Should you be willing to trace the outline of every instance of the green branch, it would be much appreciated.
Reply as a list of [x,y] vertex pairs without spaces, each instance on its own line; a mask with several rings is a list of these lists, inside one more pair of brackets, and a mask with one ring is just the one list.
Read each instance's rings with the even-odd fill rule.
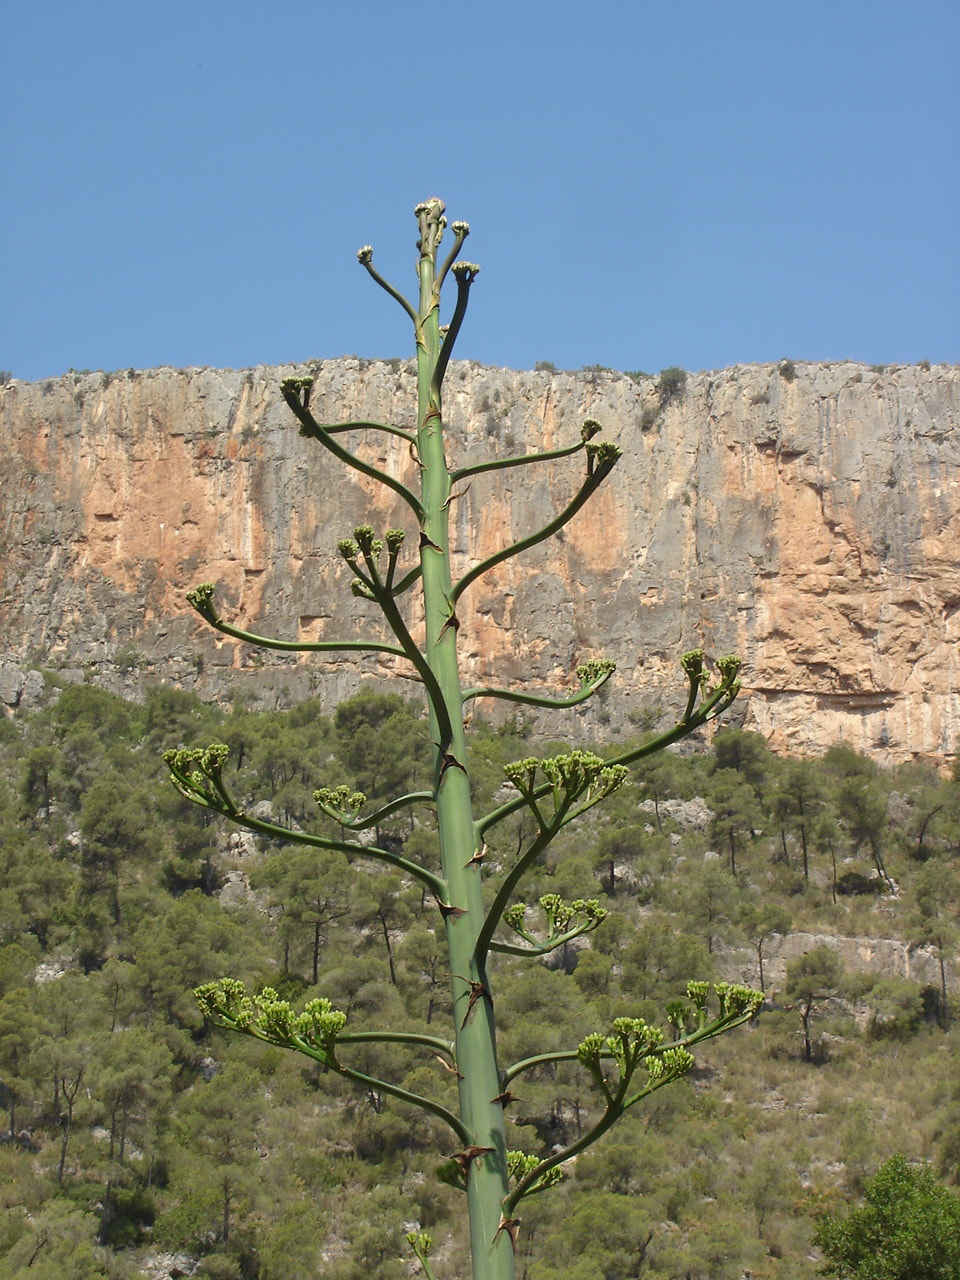
[[[266,987],[255,997],[248,996],[243,983],[234,979],[222,979],[199,986],[194,993],[202,1012],[227,1028],[279,1047],[294,1049],[347,1079],[414,1105],[447,1123],[460,1141],[469,1141],[468,1132],[458,1117],[440,1104],[392,1083],[340,1063],[335,1053],[348,1017],[333,1007],[327,998],[309,1000],[302,1013],[295,1015],[288,1001],[281,1000],[273,988]],[[356,1036],[351,1036],[347,1042],[356,1042]],[[401,1033],[392,1033],[393,1042]],[[443,1051],[449,1054],[449,1047],[444,1046]]]
[[559,828],[548,828],[541,831],[524,852],[520,854],[514,866],[504,879],[488,911],[477,939],[474,953],[479,970],[483,971],[493,935],[513,896],[514,889],[536,858],[546,850]]
[[445,902],[446,888],[443,880],[428,870],[400,855],[374,845],[366,845],[356,842],[336,841],[311,834],[293,831],[280,825],[253,818],[243,812],[232,812],[227,815],[239,824],[268,837],[341,852],[349,855],[369,858],[392,866],[424,884],[441,904]]
[[[504,772],[521,794],[493,810],[475,824],[478,845],[488,828],[525,805],[530,808],[541,827],[549,826],[554,835],[566,824],[576,819],[626,782],[628,771],[620,761],[607,761],[591,753],[576,750],[543,760],[532,757],[504,766]],[[553,798],[555,819],[562,799],[564,804],[562,820],[558,826],[542,818],[537,802],[550,794]],[[573,810],[572,803],[584,796],[586,801]],[[536,778],[541,771],[547,780],[537,785]]]
[[417,312],[407,298],[385,279],[380,274],[372,264],[373,252],[372,246],[365,245],[357,253],[358,262],[363,265],[374,281],[398,303],[405,310],[416,326],[418,322]]
[[490,942],[489,951],[523,957],[540,957],[546,955],[560,947],[565,943],[592,931],[595,926],[582,925],[572,929],[561,935],[548,939],[541,943],[535,942],[531,945],[526,947],[496,940]]
[[[413,639],[395,602],[395,594],[380,577],[377,562],[380,546],[370,526],[360,526],[354,530],[354,541],[343,540],[337,545],[346,562],[370,589],[370,596],[380,607],[389,626],[400,643],[402,653],[411,663],[420,676],[432,708],[435,713],[440,734],[442,750],[446,750],[453,736],[453,728],[440,684],[430,664]],[[366,571],[365,576],[356,563],[357,554],[363,554]]]
[[335,788],[321,788],[314,791],[314,800],[324,813],[347,830],[361,831],[374,827],[403,809],[420,803],[435,804],[435,794],[431,791],[412,792],[397,798],[360,819],[359,812],[366,800],[366,796],[359,792],[352,792],[345,785]]
[[[610,766],[625,766],[662,750],[685,737],[715,718],[730,706],[740,691],[740,683],[737,677],[740,665],[740,659],[729,655],[717,660],[717,682],[712,686],[708,686],[703,651],[696,650],[683,655],[682,663],[690,681],[690,696],[685,717],[670,729],[604,762]],[[490,828],[524,807],[529,801],[523,794],[497,807],[475,823],[478,843]],[[550,791],[552,785],[548,782],[535,787],[530,794],[533,799],[539,799]],[[690,702],[706,690],[706,699],[694,713],[690,713]]]
[[444,261],[437,271],[435,283],[435,289],[438,295],[447,274],[457,257],[464,242],[470,231],[469,223],[457,219],[450,225],[454,235],[454,243]]
[[300,397],[305,379],[291,378],[281,382],[281,391],[287,404],[300,422],[301,434],[318,441],[331,453],[345,464],[390,488],[404,500],[421,522],[423,511],[420,501],[404,484],[373,465],[365,462],[355,454],[338,444],[330,433],[314,419],[305,402]]
[[371,430],[390,434],[398,437],[406,441],[411,445],[415,444],[415,434],[406,430],[387,424],[377,423],[369,421],[350,421],[345,423],[331,424],[322,424],[322,428],[329,436],[356,430]]
[[622,1081],[622,1087],[608,1102],[604,1113],[593,1127],[579,1139],[542,1161],[525,1176],[504,1203],[504,1215],[512,1215],[521,1200],[538,1189],[537,1184],[553,1169],[558,1167],[595,1143],[620,1118],[623,1113],[643,1098],[682,1077],[688,1069],[680,1065],[674,1070],[665,1072],[662,1076],[651,1080],[640,1092],[630,1099],[625,1099],[622,1095],[625,1091],[627,1080]]
[[[629,764],[661,750],[711,721],[728,708],[739,694],[741,686],[738,677],[740,659],[730,654],[716,660],[718,676],[715,684],[709,685],[702,650],[695,650],[683,655],[681,660],[691,685],[685,718],[670,730],[656,736],[637,747],[628,750],[610,759],[609,764]],[[691,710],[698,694],[705,697],[699,708]]]
[[452,1043],[430,1035],[418,1033],[379,1031],[349,1032],[338,1035],[338,1043],[395,1043],[430,1049],[436,1053],[444,1055],[449,1059],[451,1067],[455,1065],[455,1055]]
[[[716,983],[713,989],[720,1006],[720,1013],[710,1023],[706,1019],[706,1006],[710,983],[695,981],[687,984],[687,995],[692,1003],[691,1011],[697,1018],[697,1027],[671,1041],[645,1045],[645,1056],[657,1057],[676,1049],[689,1049],[747,1022],[755,1016],[763,1001],[763,993],[738,984]],[[583,1049],[590,1037],[576,1049],[553,1051],[534,1055],[511,1065],[502,1073],[505,1087],[523,1073],[541,1066],[576,1061],[583,1063]],[[594,1056],[597,1061],[614,1061],[617,1055],[604,1037],[600,1034]],[[667,1006],[668,1016],[677,1011],[674,1002]],[[638,1094],[627,1106],[640,1099]]]
[[258,635],[228,624],[219,615],[213,606],[212,599],[215,589],[214,584],[202,583],[188,593],[186,597],[193,608],[215,629],[226,635],[259,647],[282,651],[322,652],[329,651],[357,651],[381,652],[400,657],[408,657],[403,649],[397,646],[374,641],[331,641],[305,642],[283,641]]
[[575,694],[558,698],[541,695],[528,694],[492,686],[483,686],[466,690],[462,696],[463,703],[479,697],[492,697],[524,704],[560,709],[573,707],[583,702],[599,690],[607,681],[615,670],[615,663],[607,661],[600,661],[581,665],[577,669],[577,674],[581,681],[581,687]]
[[[465,315],[469,298],[469,290],[479,271],[479,267],[475,263],[459,262],[452,268],[457,280],[458,292],[454,312],[446,333],[443,338],[433,374],[432,384],[438,397],[448,363]],[[436,286],[439,293],[439,281]]]
[[495,459],[454,470],[450,476],[452,485],[467,477],[485,472],[563,458],[583,450],[589,440],[601,430],[600,424],[591,418],[584,422],[581,432],[581,439],[572,445],[537,453],[513,456],[505,459]]
[[393,866],[426,886],[439,903],[446,904],[446,884],[441,878],[418,864],[390,850],[353,841],[342,841],[306,832],[298,831],[254,817],[242,810],[230,794],[222,779],[222,769],[230,749],[224,744],[215,744],[205,749],[181,749],[164,752],[163,758],[170,770],[172,782],[179,792],[194,803],[229,818],[241,826],[273,839],[375,860]]
[[[403,1088],[338,1063],[333,1069],[339,1074],[354,1082],[381,1092],[426,1111],[445,1122],[461,1142],[470,1143],[469,1131],[455,1114],[440,1104]],[[304,1047],[296,1046],[302,1052],[320,1062],[325,1061],[319,1054]]]
[[418,1229],[407,1232],[406,1239],[422,1267],[426,1280],[436,1280],[436,1276],[429,1263],[428,1256],[433,1244],[432,1237],[425,1231]]
[[[738,1025],[755,1014],[763,1000],[762,993],[742,986],[723,983],[715,984],[714,991],[720,1006],[719,1016],[709,1025],[706,1021],[706,1004],[710,984],[691,981],[686,989],[693,1008],[680,1002],[667,1012],[672,1016],[694,1016],[698,1027],[673,1044],[663,1045],[663,1032],[639,1019],[624,1017],[614,1019],[612,1035],[593,1033],[582,1041],[574,1055],[600,1089],[606,1103],[604,1113],[593,1127],[578,1140],[534,1166],[504,1202],[504,1214],[512,1214],[523,1196],[535,1190],[545,1175],[598,1140],[620,1115],[657,1090],[687,1074],[695,1062],[688,1046]],[[517,1074],[519,1068],[563,1059],[555,1055],[538,1055],[504,1074],[507,1081]],[[641,1065],[647,1069],[647,1083],[634,1094],[628,1094],[632,1078]],[[616,1065],[619,1078],[615,1089],[608,1083],[601,1064],[612,1062]]]
[[582,450],[585,444],[581,441],[573,445],[549,451],[512,456],[500,459],[493,459],[459,468],[451,473],[451,483],[457,483],[464,479],[483,473],[508,469],[535,463],[549,461],[570,456]]
[[628,1081],[623,1079],[616,1094],[607,1096],[607,1104],[604,1112],[598,1121],[578,1140],[561,1151],[542,1161],[521,1180],[503,1203],[503,1212],[505,1217],[512,1217],[519,1203],[527,1192],[548,1172],[596,1142],[615,1122],[623,1112],[623,1097]]
[[572,940],[595,930],[608,915],[597,899],[566,901],[555,893],[540,896],[539,905],[547,916],[548,936],[542,942],[524,928],[525,905],[521,903],[513,904],[503,913],[502,922],[526,942],[527,946],[493,941],[490,945],[490,950],[521,956],[543,956]]
[[[614,445],[607,445],[600,461],[595,467],[591,466],[577,494],[556,518],[537,532],[492,555],[475,566],[462,577],[452,589],[452,603],[456,603],[463,592],[473,581],[498,564],[519,554],[552,536],[571,520],[589,499],[612,469],[620,455],[620,451]],[[600,450],[605,446],[587,446],[589,459],[591,449]]]
[[407,573],[398,583],[394,584],[387,583],[390,588],[392,596],[396,598],[402,595],[422,577],[422,565],[418,564]]

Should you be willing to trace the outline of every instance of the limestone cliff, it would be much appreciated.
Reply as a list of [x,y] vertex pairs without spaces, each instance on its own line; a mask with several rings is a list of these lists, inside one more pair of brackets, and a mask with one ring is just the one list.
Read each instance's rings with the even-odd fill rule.
[[[523,373],[454,362],[444,387],[451,455],[461,462],[572,442],[586,416],[599,419],[625,455],[595,500],[553,542],[495,570],[471,588],[462,602],[460,638],[468,679],[531,687],[567,685],[579,660],[606,655],[618,660],[618,682],[588,716],[620,727],[640,703],[677,707],[679,654],[690,646],[743,654],[745,686],[738,717],[786,751],[816,751],[840,739],[890,760],[951,758],[960,737],[960,554],[960,368],[827,365],[742,367],[688,376],[685,390],[659,412],[656,380],[607,372]],[[354,598],[334,544],[358,523],[404,526],[406,511],[387,490],[364,484],[300,436],[278,392],[279,378],[295,369],[74,374],[41,384],[10,383],[0,391],[0,591],[0,692],[10,706],[30,692],[30,666],[50,667],[131,693],[146,680],[172,680],[213,698],[246,691],[269,703],[318,692],[331,704],[390,668],[376,657],[323,661],[262,655],[216,637],[184,606],[184,591],[201,580],[215,581],[225,617],[261,633],[308,639],[374,635],[367,604]],[[463,566],[544,523],[578,484],[580,459],[475,477],[455,503],[456,548]],[[413,427],[415,376],[411,362],[341,360],[317,363],[312,407],[321,422],[364,418]],[[401,439],[368,436],[368,455],[411,483],[415,464]]]

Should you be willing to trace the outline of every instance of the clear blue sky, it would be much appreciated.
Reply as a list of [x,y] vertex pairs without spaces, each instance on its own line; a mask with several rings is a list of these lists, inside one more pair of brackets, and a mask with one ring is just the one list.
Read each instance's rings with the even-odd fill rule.
[[30,380],[75,369],[202,365],[235,367],[341,355],[410,355],[408,321],[356,264],[356,248],[370,241],[380,269],[406,291],[414,287],[415,203],[436,194],[474,229],[464,255],[482,265],[457,355],[522,369],[547,359],[566,369],[596,363],[624,369],[709,368],[781,358],[875,362],[960,361],[960,7],[955,0],[783,3],[747,0],[524,0],[463,3],[206,0],[0,0],[0,368]]

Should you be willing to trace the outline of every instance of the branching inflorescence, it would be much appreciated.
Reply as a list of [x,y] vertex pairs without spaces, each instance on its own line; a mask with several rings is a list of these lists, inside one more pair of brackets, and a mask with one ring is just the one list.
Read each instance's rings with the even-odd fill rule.
[[[353,594],[377,607],[394,639],[300,641],[263,637],[226,622],[216,605],[214,585],[203,583],[188,594],[189,603],[215,630],[253,645],[283,651],[384,653],[406,662],[424,691],[433,750],[432,785],[369,810],[366,795],[342,786],[315,790],[318,812],[339,825],[337,837],[290,828],[244,811],[225,783],[226,745],[168,751],[164,757],[175,785],[188,799],[264,836],[386,864],[420,884],[438,909],[438,925],[445,932],[451,977],[453,1019],[450,1041],[410,1031],[349,1031],[346,1015],[324,999],[312,999],[297,1013],[269,987],[251,996],[234,978],[206,984],[195,992],[203,1013],[224,1027],[296,1051],[361,1086],[420,1107],[446,1126],[457,1149],[438,1167],[438,1176],[467,1194],[474,1280],[511,1280],[521,1201],[557,1183],[565,1163],[600,1137],[625,1111],[690,1070],[692,1047],[753,1017],[760,1005],[760,993],[723,984],[689,983],[685,997],[667,1008],[673,1039],[638,1018],[618,1018],[607,1032],[590,1033],[577,1046],[503,1066],[498,1060],[488,963],[491,952],[536,959],[602,926],[606,913],[598,900],[540,896],[538,923],[528,923],[528,907],[514,897],[525,877],[560,831],[623,786],[632,764],[693,732],[727,709],[739,690],[737,658],[719,658],[712,667],[699,649],[680,659],[687,681],[686,704],[675,726],[609,759],[584,750],[516,761],[504,770],[512,795],[483,816],[473,814],[464,731],[464,705],[477,698],[496,698],[535,707],[572,708],[599,692],[614,673],[614,662],[591,659],[576,668],[576,689],[567,695],[548,695],[492,686],[462,688],[457,657],[457,605],[466,590],[490,569],[548,539],[573,518],[611,473],[621,455],[617,445],[599,440],[600,424],[588,418],[575,441],[560,448],[449,468],[443,432],[441,388],[479,268],[458,258],[470,226],[454,221],[448,256],[437,262],[446,223],[443,203],[434,198],[417,206],[419,296],[414,304],[377,271],[370,245],[359,250],[358,262],[413,322],[418,372],[417,431],[366,421],[319,424],[310,409],[312,377],[289,377],[280,389],[304,436],[316,441],[336,460],[393,491],[416,522],[416,555],[405,557],[406,531],[359,525],[336,546],[351,572]],[[478,562],[453,580],[448,517],[455,486],[476,475],[569,458],[583,454],[583,471],[572,497],[548,524]],[[510,1083],[525,1072],[560,1061],[579,1066],[596,1090],[598,1118],[571,1146],[539,1156],[508,1150],[504,1117]],[[458,1080],[457,1110],[351,1065],[350,1046],[370,1043],[421,1051],[440,1060]],[[398,812],[424,806],[435,811],[441,870],[430,870],[394,847],[358,838]],[[363,431],[385,433],[405,440],[418,466],[418,491],[369,462],[342,440]],[[492,897],[483,891],[485,840],[496,824],[523,810],[525,835],[509,865],[498,867]],[[433,1280],[428,1233],[412,1230],[407,1239],[429,1280]],[[426,637],[415,641],[402,602],[417,589]],[[449,325],[440,327],[440,289],[448,274],[456,280],[456,299]]]

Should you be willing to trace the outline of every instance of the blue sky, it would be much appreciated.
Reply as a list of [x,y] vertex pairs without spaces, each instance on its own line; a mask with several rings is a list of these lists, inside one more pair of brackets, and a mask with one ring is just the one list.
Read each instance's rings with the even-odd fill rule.
[[414,287],[415,203],[435,194],[474,228],[464,255],[482,265],[457,355],[522,369],[546,359],[565,369],[596,363],[622,369],[709,368],[782,358],[886,363],[960,360],[960,7],[955,0],[784,3],[731,0],[474,1],[470,4],[295,2],[0,0],[0,368],[31,380],[75,369],[202,365],[233,367],[343,355],[406,356],[413,346],[405,317],[356,264],[356,248],[372,242],[378,267],[406,291]]

